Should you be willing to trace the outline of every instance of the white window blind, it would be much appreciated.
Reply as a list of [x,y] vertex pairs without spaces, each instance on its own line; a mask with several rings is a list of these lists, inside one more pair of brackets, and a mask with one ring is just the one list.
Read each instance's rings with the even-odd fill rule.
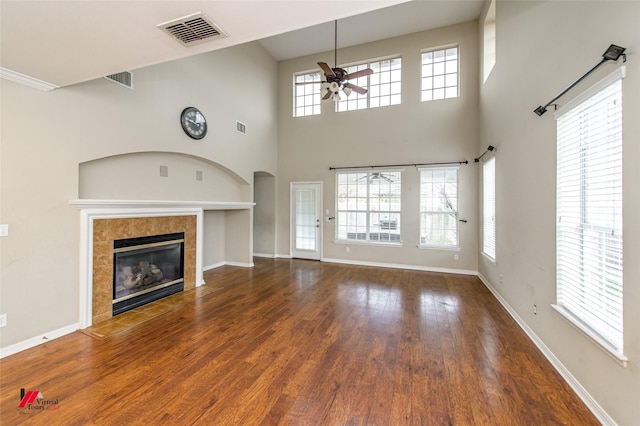
[[495,223],[495,156],[484,162],[483,167],[483,253],[494,261],[496,256]]
[[589,334],[611,346],[611,351],[622,354],[623,345],[623,227],[622,144],[622,87],[623,68],[602,81],[558,113],[557,120],[557,217],[556,240],[557,272],[557,304],[569,313],[569,317]]

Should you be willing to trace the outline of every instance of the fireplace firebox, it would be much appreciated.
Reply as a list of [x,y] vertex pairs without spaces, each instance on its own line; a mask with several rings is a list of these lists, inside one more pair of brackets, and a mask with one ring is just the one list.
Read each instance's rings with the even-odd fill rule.
[[118,240],[114,241],[113,260],[113,316],[179,292],[184,291],[184,233],[167,234]]

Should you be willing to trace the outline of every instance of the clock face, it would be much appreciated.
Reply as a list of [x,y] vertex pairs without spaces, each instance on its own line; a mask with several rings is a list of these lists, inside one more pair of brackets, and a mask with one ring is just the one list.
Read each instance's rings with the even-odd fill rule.
[[183,129],[187,135],[194,139],[201,139],[205,137],[207,133],[207,124],[204,116],[196,107],[188,107],[182,111],[181,118],[181,124]]

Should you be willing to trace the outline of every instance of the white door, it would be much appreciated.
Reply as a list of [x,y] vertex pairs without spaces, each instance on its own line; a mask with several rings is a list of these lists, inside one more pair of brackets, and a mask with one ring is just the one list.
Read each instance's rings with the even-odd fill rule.
[[292,257],[299,258],[319,260],[320,255],[322,228],[321,215],[322,183],[318,182],[291,183],[291,207],[292,229],[291,253]]

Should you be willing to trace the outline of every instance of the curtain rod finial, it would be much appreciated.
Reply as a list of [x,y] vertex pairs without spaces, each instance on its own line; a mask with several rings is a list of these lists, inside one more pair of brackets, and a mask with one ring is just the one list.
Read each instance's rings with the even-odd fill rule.
[[540,106],[533,111],[539,116],[541,116],[548,110],[545,107],[541,106]]

